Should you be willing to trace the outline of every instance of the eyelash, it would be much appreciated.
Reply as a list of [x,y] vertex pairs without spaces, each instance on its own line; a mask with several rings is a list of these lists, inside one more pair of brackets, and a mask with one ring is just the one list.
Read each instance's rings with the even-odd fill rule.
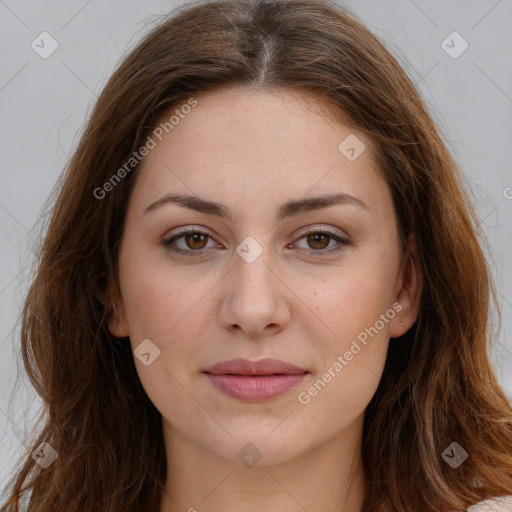
[[[323,228],[312,228],[303,233],[298,240],[300,240],[310,235],[320,234],[325,235],[338,242],[338,246],[333,249],[313,250],[306,250],[310,255],[317,256],[322,256],[325,254],[330,254],[335,253],[341,250],[346,246],[351,245],[351,242],[328,230]],[[193,228],[189,228],[182,231],[168,239],[162,241],[162,245],[168,250],[174,253],[183,255],[189,257],[201,256],[206,249],[200,249],[196,250],[190,249],[186,250],[174,247],[171,247],[171,244],[189,234],[201,234],[213,239],[208,233]]]

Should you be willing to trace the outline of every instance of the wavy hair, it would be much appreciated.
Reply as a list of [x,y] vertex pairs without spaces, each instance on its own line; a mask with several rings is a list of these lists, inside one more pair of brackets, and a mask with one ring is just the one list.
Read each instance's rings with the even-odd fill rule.
[[[391,341],[381,382],[364,415],[363,458],[368,481],[362,512],[430,512],[434,510],[462,510],[486,498],[512,494],[512,408],[494,373],[487,351],[494,338],[490,312],[499,309],[481,232],[462,174],[413,83],[395,57],[351,12],[330,0],[207,0],[183,5],[161,20],[124,58],[107,83],[89,117],[78,144],[58,184],[33,278],[20,318],[21,349],[25,369],[44,406],[32,450],[47,442],[59,455],[45,470],[28,454],[19,459],[2,512],[20,512],[23,499],[28,512],[158,512],[167,472],[160,413],[147,397],[137,374],[130,345],[111,335],[106,326],[112,308],[106,285],[109,278],[117,280],[118,253],[128,199],[140,166],[135,165],[99,199],[99,191],[142,145],[164,112],[200,94],[222,86],[241,85],[261,90],[281,88],[311,94],[325,102],[330,116],[365,132],[373,142],[377,164],[391,191],[402,243],[414,232],[424,282],[419,317],[408,333]],[[456,440],[470,456],[455,470],[442,459],[443,450]]]

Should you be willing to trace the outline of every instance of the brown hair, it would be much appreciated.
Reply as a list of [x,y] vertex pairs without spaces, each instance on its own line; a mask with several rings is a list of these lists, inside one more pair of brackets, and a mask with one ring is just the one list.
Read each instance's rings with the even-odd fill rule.
[[[59,456],[47,469],[41,469],[31,456],[25,456],[10,484],[10,496],[1,511],[20,511],[20,497],[30,493],[27,510],[41,512],[158,511],[167,472],[160,414],[150,401],[137,376],[130,345],[112,336],[106,328],[110,305],[105,285],[108,278],[117,279],[118,251],[127,203],[139,166],[128,172],[98,200],[96,193],[143,144],[162,113],[204,92],[225,85],[291,89],[312,94],[328,103],[332,115],[367,133],[375,145],[377,163],[391,190],[402,241],[414,232],[424,280],[420,315],[415,325],[402,337],[391,340],[384,372],[377,391],[365,412],[363,456],[368,482],[363,511],[423,512],[448,509],[461,510],[488,497],[512,494],[512,409],[490,365],[486,349],[493,338],[489,322],[490,305],[499,306],[480,240],[481,234],[458,168],[411,80],[381,42],[348,11],[327,0],[219,0],[181,6],[149,33],[121,64],[103,90],[61,182],[35,275],[21,315],[22,356],[27,373],[44,403],[44,424],[31,449],[47,441]],[[448,465],[441,454],[454,440],[470,454],[456,470]]]

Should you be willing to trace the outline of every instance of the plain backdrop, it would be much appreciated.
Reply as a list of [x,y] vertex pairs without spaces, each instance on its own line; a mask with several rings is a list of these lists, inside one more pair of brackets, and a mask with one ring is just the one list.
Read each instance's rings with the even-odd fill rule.
[[[0,488],[4,487],[16,458],[26,452],[25,431],[31,427],[40,403],[23,371],[19,357],[19,335],[15,325],[28,284],[35,240],[33,228],[52,189],[76,145],[85,118],[122,55],[139,41],[158,17],[182,2],[158,0],[70,0],[66,1],[0,0],[0,259]],[[512,0],[352,0],[341,3],[354,11],[400,61],[419,88],[443,134],[446,142],[462,168],[473,191],[473,199],[482,225],[490,242],[492,267],[496,278],[503,317],[499,338],[491,353],[500,380],[508,394],[512,395],[512,273],[510,262],[512,244],[512,29]],[[58,45],[50,56],[43,59],[40,53],[51,49]]]

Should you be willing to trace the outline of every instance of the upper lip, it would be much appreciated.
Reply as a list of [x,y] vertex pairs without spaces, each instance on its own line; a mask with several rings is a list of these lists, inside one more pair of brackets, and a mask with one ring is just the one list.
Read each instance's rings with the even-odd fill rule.
[[243,358],[236,358],[220,362],[206,369],[205,373],[215,374],[256,375],[267,375],[280,374],[293,375],[306,373],[307,370],[281,360],[273,358],[266,358],[255,361]]

